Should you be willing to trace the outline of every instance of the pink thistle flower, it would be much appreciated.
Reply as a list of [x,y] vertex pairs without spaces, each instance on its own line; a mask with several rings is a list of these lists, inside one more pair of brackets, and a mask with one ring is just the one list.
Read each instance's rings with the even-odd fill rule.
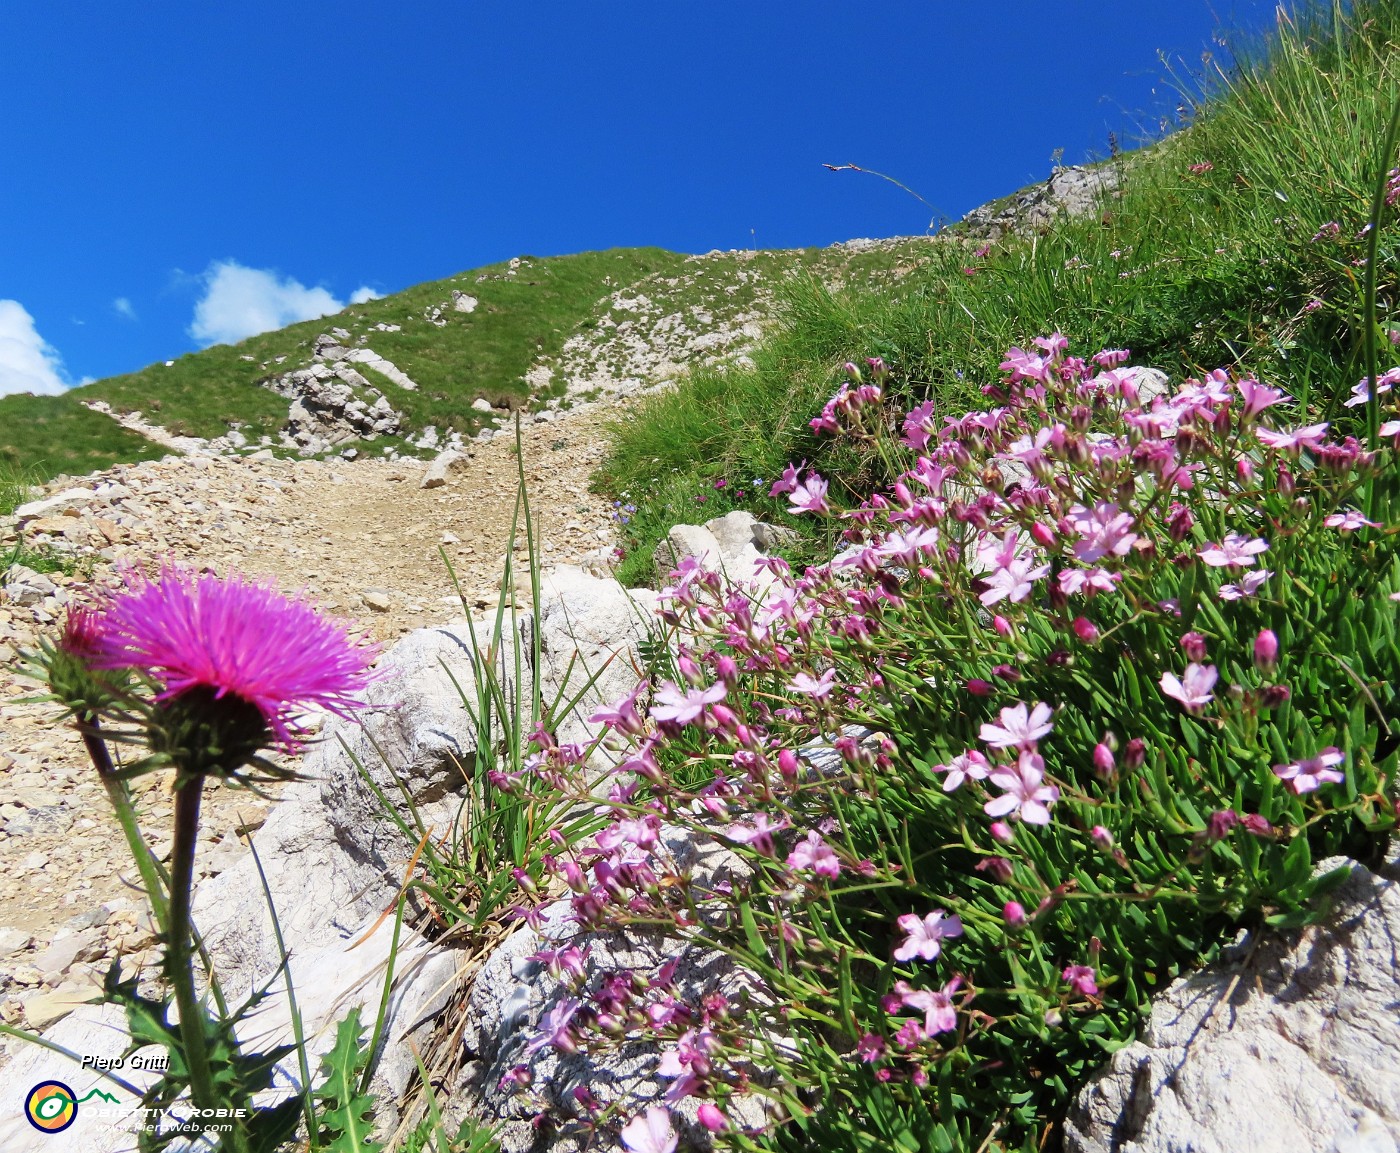
[[670,1111],[662,1105],[650,1105],[644,1114],[636,1115],[621,1131],[621,1138],[626,1149],[633,1153],[676,1153],[678,1138],[673,1128]]
[[934,961],[941,952],[942,942],[945,938],[954,938],[962,935],[964,927],[959,916],[946,914],[943,910],[935,910],[921,918],[914,914],[906,914],[899,917],[896,923],[907,936],[894,951],[894,959],[903,962],[910,961],[916,956],[926,961]]
[[1198,713],[1213,699],[1212,689],[1218,678],[1218,672],[1215,666],[1192,663],[1187,666],[1183,677],[1179,678],[1172,672],[1164,672],[1160,680],[1160,685],[1165,694],[1179,701],[1189,712]]
[[994,748],[1026,747],[1033,746],[1040,738],[1052,731],[1052,708],[1043,702],[1037,702],[1032,709],[1023,703],[1005,707],[1000,711],[999,724],[987,722],[981,726],[979,737],[985,743]]
[[217,701],[232,697],[256,708],[276,744],[285,752],[295,752],[304,742],[294,718],[304,709],[317,708],[348,718],[362,703],[357,697],[372,679],[368,671],[378,649],[351,637],[344,626],[322,616],[309,603],[284,597],[268,582],[255,582],[241,576],[199,575],[173,564],[165,564],[156,582],[133,570],[126,574],[127,588],[103,605],[98,636],[84,635],[92,669],[141,669],[163,684],[156,700],[167,701],[201,690]]
[[1273,771],[1297,795],[1316,790],[1322,783],[1342,783],[1346,777],[1335,767],[1343,762],[1345,756],[1337,748],[1329,746],[1314,756],[1290,764],[1274,766]]
[[1220,544],[1211,544],[1199,551],[1200,558],[1210,567],[1247,567],[1255,565],[1255,557],[1269,548],[1268,542],[1260,538],[1248,539],[1236,533],[1229,533]]
[[1043,759],[1039,755],[1028,750],[1022,750],[1016,767],[1004,766],[990,773],[989,782],[1004,790],[1003,794],[986,803],[983,810],[989,816],[998,818],[1017,814],[1026,824],[1047,825],[1050,820],[1050,809],[1059,798],[1059,788],[1044,785]]
[[840,865],[836,854],[816,831],[809,831],[803,841],[799,841],[787,858],[787,863],[790,868],[801,870],[810,870],[819,876],[834,879],[840,875]]

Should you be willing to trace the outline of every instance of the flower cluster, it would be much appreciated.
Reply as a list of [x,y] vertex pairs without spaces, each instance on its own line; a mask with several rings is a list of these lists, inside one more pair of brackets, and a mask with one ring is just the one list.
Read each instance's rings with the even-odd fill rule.
[[[765,581],[737,588],[688,560],[673,574],[658,611],[672,648],[673,672],[593,716],[622,747],[602,798],[583,765],[600,748],[560,747],[543,731],[529,770],[598,809],[603,830],[546,862],[582,932],[641,925],[747,960],[749,980],[723,990],[689,988],[671,971],[650,975],[586,972],[578,952],[551,960],[570,984],[533,1051],[652,1041],[665,1104],[633,1117],[621,1131],[628,1148],[666,1147],[673,1109],[694,1098],[708,1127],[735,1133],[735,1098],[757,1095],[790,1114],[805,1107],[781,1086],[812,1083],[801,1064],[821,1062],[830,1094],[855,1103],[874,1086],[904,1102],[951,1069],[978,1068],[990,1118],[1037,1078],[1036,1061],[1086,1069],[1098,1050],[1073,1022],[1096,1017],[1096,1036],[1131,1037],[1145,995],[1138,971],[1182,964],[1182,940],[1204,945],[1230,913],[1305,900],[1278,880],[1357,821],[1370,830],[1394,822],[1388,773],[1363,718],[1395,707],[1393,677],[1380,671],[1395,625],[1400,563],[1385,527],[1394,460],[1295,412],[1283,388],[1218,370],[1172,391],[1117,349],[1080,359],[1058,332],[1008,353],[984,411],[940,416],[929,401],[902,415],[885,412],[883,364],[847,365],[847,381],[812,423],[817,432],[877,443],[899,467],[887,488],[844,510],[808,461],[790,465],[770,488],[798,513],[835,520],[846,546],[831,562],[797,573],[773,559]],[[724,850],[727,870],[699,869],[676,848],[690,838]]]

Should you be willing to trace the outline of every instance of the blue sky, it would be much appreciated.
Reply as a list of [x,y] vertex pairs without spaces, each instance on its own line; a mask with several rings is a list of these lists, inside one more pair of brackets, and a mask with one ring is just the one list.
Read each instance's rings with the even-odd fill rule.
[[1158,6],[1117,0],[908,0],[509,3],[499,0],[269,2],[46,0],[0,4],[0,394],[98,378],[330,309],[366,290],[382,294],[521,253],[545,255],[616,246],[656,245],[687,252],[750,246],[787,247],[925,231],[932,213],[916,200],[878,179],[821,167],[852,162],[899,178],[949,218],[1048,174],[1056,148],[1071,162],[1106,153],[1110,130],[1127,144],[1154,130],[1179,102],[1158,58],[1164,52],[1189,76],[1218,37],[1267,28],[1273,0],[1182,0]]

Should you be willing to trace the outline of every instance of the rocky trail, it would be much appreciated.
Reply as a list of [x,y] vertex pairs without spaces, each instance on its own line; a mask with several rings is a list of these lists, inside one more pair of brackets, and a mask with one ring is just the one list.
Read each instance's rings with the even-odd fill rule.
[[[155,958],[153,935],[130,883],[132,863],[76,732],[53,723],[53,706],[28,700],[40,686],[20,674],[20,653],[60,628],[66,604],[83,599],[89,587],[111,584],[122,561],[151,565],[163,558],[214,571],[271,576],[284,592],[302,591],[324,609],[387,644],[412,629],[464,615],[439,549],[449,557],[470,610],[496,603],[519,486],[514,436],[503,433],[439,462],[431,479],[422,461],[277,460],[269,454],[170,457],[57,484],[0,528],[0,549],[59,545],[72,551],[90,575],[39,574],[13,569],[0,598],[0,1019],[38,1029],[92,995],[112,957],[122,954],[139,968]],[[543,562],[601,564],[613,537],[608,504],[587,489],[605,447],[598,424],[611,405],[590,405],[587,410],[523,429],[524,469]],[[215,875],[247,851],[238,834],[261,826],[270,803],[250,792],[209,786],[197,869]],[[143,826],[159,853],[168,852],[172,802],[161,775],[142,781]],[[528,575],[516,584],[519,604],[528,599]],[[515,549],[522,564],[526,553],[522,526]]]

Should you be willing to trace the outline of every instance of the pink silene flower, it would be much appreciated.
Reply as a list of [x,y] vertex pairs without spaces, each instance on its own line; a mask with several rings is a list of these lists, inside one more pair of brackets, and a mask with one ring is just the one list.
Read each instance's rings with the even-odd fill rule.
[[132,569],[125,576],[127,587],[102,605],[96,636],[85,634],[89,665],[97,669],[138,669],[153,675],[163,686],[157,699],[166,701],[193,690],[211,691],[215,700],[231,696],[255,706],[280,749],[290,753],[301,747],[303,735],[294,722],[298,712],[314,707],[348,718],[363,703],[357,698],[371,680],[369,669],[378,648],[350,636],[344,627],[319,614],[311,604],[283,596],[268,582],[256,582],[241,576],[200,575],[168,562],[155,582]]
[[626,1149],[633,1153],[676,1153],[678,1138],[673,1127],[670,1112],[666,1107],[659,1105],[650,1105],[644,1114],[636,1115],[621,1131],[621,1138]]
[[1255,433],[1260,442],[1267,447],[1283,451],[1294,451],[1301,448],[1318,449],[1323,444],[1325,432],[1329,426],[1327,421],[1293,430],[1278,431],[1266,428],[1258,428]]
[[1268,542],[1260,538],[1248,539],[1236,533],[1229,533],[1220,544],[1209,544],[1197,554],[1210,567],[1249,567],[1254,565],[1256,556],[1269,549]]
[[946,914],[944,910],[935,910],[921,918],[914,914],[906,914],[899,917],[896,923],[907,936],[894,951],[894,959],[903,962],[910,961],[916,956],[926,961],[934,961],[940,953],[943,939],[961,936],[963,932],[963,925],[959,916]]
[[790,493],[788,499],[795,513],[810,512],[820,514],[829,512],[830,508],[825,499],[829,487],[828,482],[816,473],[813,473]]
[[1324,521],[1325,525],[1343,532],[1357,531],[1366,527],[1379,527],[1379,523],[1368,519],[1359,510],[1349,509],[1327,516]]
[[919,452],[926,447],[934,429],[933,416],[934,402],[930,399],[909,412],[904,419],[902,427],[903,435],[901,439],[902,443]]
[[1291,764],[1274,766],[1273,771],[1296,795],[1314,791],[1323,783],[1342,783],[1346,776],[1335,767],[1344,762],[1344,754],[1335,747],[1329,746],[1314,756]]
[[880,1059],[884,1054],[888,1045],[882,1036],[867,1032],[859,1039],[856,1052],[863,1063],[872,1063]]
[[896,981],[895,990],[900,996],[904,1007],[914,1009],[925,1014],[923,1029],[928,1036],[957,1029],[957,1015],[952,996],[962,984],[961,980],[955,977],[940,990],[915,990],[905,981]]
[[1091,564],[1106,556],[1124,556],[1130,551],[1138,536],[1130,531],[1133,521],[1131,515],[1121,511],[1117,503],[1100,501],[1091,510],[1081,505],[1074,506],[1070,513],[1070,523],[1082,539],[1073,546],[1074,555],[1084,564]]
[[757,852],[770,857],[776,853],[772,835],[788,827],[787,819],[781,819],[776,823],[771,822],[766,814],[759,813],[754,816],[752,825],[735,824],[726,831],[726,835],[736,842],[752,845]]
[[[1367,403],[1370,399],[1369,378],[1363,378],[1351,389],[1352,395],[1345,403],[1345,407],[1355,407]],[[1393,367],[1382,374],[1378,380],[1377,395],[1382,395],[1391,391],[1395,383],[1400,380],[1400,367]]]
[[1261,586],[1273,575],[1271,570],[1264,569],[1246,574],[1241,580],[1240,585],[1230,584],[1222,585],[1217,593],[1222,600],[1231,601],[1241,599],[1255,595]]
[[578,1046],[571,1027],[573,1019],[582,1007],[578,999],[566,998],[556,1004],[546,1013],[542,1023],[542,1032],[527,1045],[524,1054],[528,1057],[548,1045],[567,1053],[577,1053]]
[[1066,569],[1059,574],[1060,590],[1069,595],[1082,593],[1086,595],[1111,592],[1122,578],[1121,574],[1113,573],[1098,567]]
[[1028,750],[1022,750],[1015,767],[1004,766],[993,771],[989,776],[988,782],[1006,791],[984,805],[984,812],[989,816],[997,818],[1016,815],[1025,823],[1046,826],[1050,820],[1050,810],[1059,798],[1058,787],[1044,785],[1044,761],[1039,755]]
[[1244,402],[1241,418],[1250,420],[1266,409],[1289,398],[1283,391],[1263,384],[1252,378],[1246,378],[1236,382],[1235,386]]
[[645,726],[636,708],[637,701],[647,684],[643,682],[610,708],[602,708],[589,717],[590,723],[603,723],[627,733],[640,736],[645,730]]
[[1218,671],[1214,665],[1204,665],[1193,662],[1187,666],[1183,677],[1179,678],[1172,672],[1164,672],[1160,680],[1160,685],[1165,694],[1177,700],[1190,712],[1198,714],[1213,698],[1212,689],[1218,678]]
[[698,720],[703,714],[707,706],[723,700],[727,692],[726,686],[721,682],[702,688],[691,688],[683,691],[671,681],[665,681],[655,692],[655,701],[650,710],[651,716],[658,721],[685,725]]
[[830,695],[834,685],[835,668],[828,668],[819,678],[815,678],[804,672],[797,673],[787,687],[792,691],[801,694],[810,696],[818,700],[823,700]]
[[1018,603],[1026,599],[1033,590],[1033,582],[1046,576],[1050,570],[1050,565],[1033,566],[1033,562],[1023,558],[1018,558],[1009,565],[995,570],[983,579],[987,587],[978,595],[982,605],[989,606],[1005,599],[1013,603]]
[[968,750],[953,758],[946,764],[933,765],[933,771],[937,773],[946,773],[942,787],[944,792],[953,792],[968,779],[984,780],[990,770],[990,766],[985,756],[976,750]]
[[802,870],[809,870],[824,878],[835,879],[840,875],[840,863],[835,853],[817,831],[809,831],[803,841],[799,841],[789,855],[787,863],[790,868]]
[[1039,739],[1053,730],[1051,706],[1039,701],[1031,709],[1023,702],[1002,708],[999,715],[999,724],[988,722],[982,724],[978,738],[993,748],[1026,747],[1033,746]]
[[1388,437],[1400,436],[1400,420],[1393,420],[1382,423],[1378,430],[1378,436],[1390,438]]
[[1095,979],[1096,975],[1094,967],[1079,965],[1072,965],[1065,968],[1062,976],[1074,991],[1084,997],[1097,997],[1100,992]]
[[775,481],[769,492],[770,497],[776,497],[783,494],[793,492],[798,484],[798,478],[802,469],[807,466],[805,458],[801,465],[794,466],[790,462],[784,469],[779,480]]

